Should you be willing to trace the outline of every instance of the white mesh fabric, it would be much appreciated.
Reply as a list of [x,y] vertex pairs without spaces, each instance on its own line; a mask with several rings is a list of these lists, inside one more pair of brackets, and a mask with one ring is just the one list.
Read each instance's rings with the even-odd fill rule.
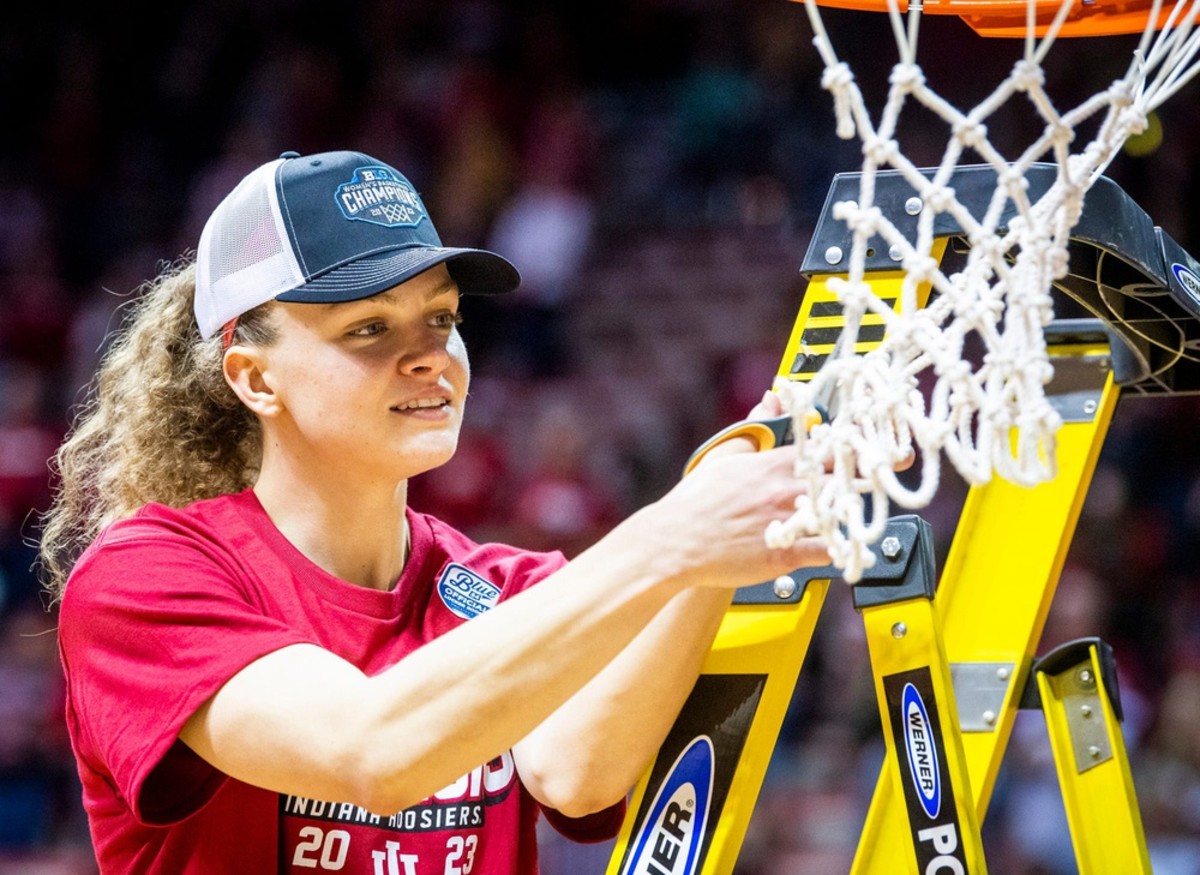
[[197,251],[197,280],[195,313],[202,336],[209,339],[230,320],[300,284],[304,278],[283,226],[274,180],[281,159],[266,164],[247,175],[216,209],[204,227]]

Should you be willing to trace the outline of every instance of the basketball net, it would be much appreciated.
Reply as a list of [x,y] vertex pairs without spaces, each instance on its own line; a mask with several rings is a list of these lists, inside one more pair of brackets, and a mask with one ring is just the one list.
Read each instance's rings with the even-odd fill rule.
[[[832,93],[838,137],[861,140],[863,159],[857,200],[835,203],[832,213],[853,235],[846,274],[827,281],[843,307],[846,327],[834,352],[808,383],[780,378],[775,387],[795,421],[797,472],[804,485],[790,518],[773,522],[765,533],[769,546],[786,546],[801,536],[822,536],[845,580],[854,584],[875,560],[870,547],[884,532],[891,500],[908,509],[927,506],[938,488],[942,453],[973,486],[987,483],[994,474],[1030,487],[1055,477],[1056,433],[1062,421],[1044,394],[1053,373],[1042,330],[1053,318],[1051,289],[1068,272],[1070,235],[1081,216],[1085,194],[1130,136],[1147,129],[1149,114],[1197,74],[1199,0],[1179,0],[1168,14],[1156,1],[1146,21],[1166,23],[1159,29],[1148,23],[1125,75],[1069,111],[1059,111],[1046,91],[1043,62],[1072,4],[1066,0],[1041,37],[1035,34],[1034,3],[1030,0],[1023,55],[993,93],[968,112],[959,111],[930,88],[917,61],[918,9],[902,15],[896,0],[886,0],[898,54],[879,121],[873,122],[849,65],[838,59],[814,0],[804,0],[824,69],[822,85]],[[951,134],[940,164],[921,172],[903,153],[894,135],[903,110],[913,101],[943,119]],[[1015,160],[1006,158],[989,142],[985,121],[1016,94],[1030,102],[1045,127]],[[901,233],[874,203],[876,174],[894,168],[911,186],[920,208],[914,240]],[[947,183],[967,153],[995,169],[997,187],[981,216],[966,210]],[[863,269],[870,241],[879,236],[905,271],[897,308],[875,296]],[[950,213],[971,248],[956,273],[945,275],[933,253],[935,217]],[[881,317],[887,329],[883,341],[868,353],[855,353],[858,328],[867,313]],[[1024,175],[1035,162],[1056,164],[1056,181],[1036,200],[1029,196]],[[920,482],[909,488],[897,476],[897,467],[917,454]],[[978,366],[964,360],[964,345],[972,336],[984,352]],[[806,430],[805,420],[817,406],[831,413],[826,422]],[[1082,123],[1098,126],[1096,135],[1084,145],[1074,141]],[[931,303],[918,307],[918,289],[932,287]],[[917,383],[922,374],[932,380],[927,399]]]

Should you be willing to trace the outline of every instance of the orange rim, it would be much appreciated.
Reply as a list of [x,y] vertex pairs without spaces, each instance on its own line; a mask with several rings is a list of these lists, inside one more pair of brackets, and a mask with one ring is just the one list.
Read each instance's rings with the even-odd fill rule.
[[[1089,3],[1075,0],[1058,35],[1066,37],[1106,36],[1143,32],[1153,7],[1153,0],[1095,0]],[[985,37],[1026,37],[1027,3],[1023,0],[927,0],[922,7],[925,14],[955,15],[961,18],[973,29]],[[888,8],[887,0],[814,0],[821,6],[863,11],[886,12]],[[1043,36],[1059,9],[1059,0],[1035,0],[1035,34]],[[1166,2],[1160,12],[1156,28],[1164,26],[1170,14],[1171,4]],[[907,12],[908,0],[898,0],[900,12]]]

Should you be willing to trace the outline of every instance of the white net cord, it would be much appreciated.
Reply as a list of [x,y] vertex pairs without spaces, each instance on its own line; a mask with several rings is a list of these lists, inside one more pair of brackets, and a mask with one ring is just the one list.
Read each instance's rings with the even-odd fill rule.
[[[810,382],[779,379],[775,388],[795,420],[797,472],[803,484],[791,517],[772,523],[765,534],[768,545],[784,546],[803,536],[821,536],[846,582],[855,583],[875,560],[869,547],[883,534],[891,500],[906,508],[926,507],[938,489],[942,452],[969,484],[986,484],[994,474],[1028,487],[1055,477],[1055,435],[1062,422],[1044,394],[1053,373],[1042,330],[1053,319],[1052,285],[1067,274],[1070,233],[1080,219],[1085,194],[1130,136],[1145,129],[1149,114],[1197,74],[1199,0],[1179,0],[1161,32],[1148,27],[1124,76],[1068,112],[1059,112],[1046,92],[1042,64],[1071,2],[1066,0],[1044,38],[1032,36],[1033,3],[1023,56],[992,93],[966,114],[932,91],[916,59],[919,13],[903,17],[895,1],[888,7],[900,58],[891,73],[887,100],[875,126],[850,68],[837,58],[814,0],[804,0],[824,65],[823,86],[832,93],[838,136],[862,141],[863,160],[858,200],[836,203],[833,213],[853,235],[846,274],[827,283],[842,305],[847,325],[834,352]],[[951,133],[940,164],[924,173],[904,156],[895,135],[902,111],[913,100],[943,119]],[[1007,99],[1024,94],[1044,124],[1041,134],[1015,159],[1004,158],[988,140],[986,121]],[[874,203],[876,173],[883,168],[897,170],[912,188],[919,211],[915,239],[907,239]],[[982,215],[971,215],[947,183],[967,152],[993,167],[998,185]],[[863,269],[869,242],[878,235],[900,258],[905,275],[896,311],[874,294]],[[971,247],[958,271],[946,276],[933,254],[935,216],[951,214]],[[886,325],[885,338],[869,353],[854,353],[858,326],[867,313],[878,315]],[[1056,164],[1056,180],[1040,198],[1029,199],[1025,174],[1036,161]],[[916,455],[920,460],[919,483],[910,489],[899,480],[896,470]],[[1098,119],[1097,134],[1082,147],[1074,141],[1080,124]],[[818,405],[831,413],[829,420],[806,431],[804,420]],[[984,352],[977,367],[964,358],[965,344],[973,336]],[[918,291],[924,285],[934,292],[928,307],[917,307]],[[928,398],[917,385],[922,374],[932,376]],[[1148,20],[1157,21],[1160,7],[1156,4]]]

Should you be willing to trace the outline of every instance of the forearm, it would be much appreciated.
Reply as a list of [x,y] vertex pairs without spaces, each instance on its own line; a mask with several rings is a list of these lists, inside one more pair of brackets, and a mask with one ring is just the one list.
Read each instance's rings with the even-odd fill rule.
[[676,596],[612,662],[514,749],[524,782],[538,799],[575,816],[590,813],[618,800],[628,792],[658,750],[692,688],[729,605],[731,591],[693,588]]
[[[380,742],[363,747],[377,752],[378,761],[361,770],[385,797],[417,801],[516,744],[615,659],[651,624],[676,592],[658,572],[619,568],[625,548],[614,543],[590,555],[585,554],[542,583],[411,654],[398,668],[371,679],[371,709],[365,720]],[[399,737],[410,741],[401,747],[393,742]],[[614,533],[614,542],[624,541],[623,533]]]
[[[478,712],[493,742],[503,739],[504,745],[467,764],[468,768],[521,741],[516,750],[523,780],[541,801],[576,815],[612,802],[630,787],[662,741],[692,687],[730,601],[733,587],[768,579],[793,568],[827,560],[824,546],[814,541],[799,543],[789,551],[766,551],[762,531],[778,508],[791,506],[793,495],[782,483],[767,479],[749,489],[737,478],[717,473],[732,460],[719,459],[687,478],[662,501],[640,512],[562,571],[519,598],[539,604],[539,614],[522,614],[519,629],[498,614],[481,616],[504,628],[514,655],[486,674],[467,679],[473,686],[464,701],[490,701],[500,713]],[[651,588],[657,597],[629,603],[624,595],[631,580]],[[716,520],[724,516],[733,524],[718,533],[695,524],[695,519]],[[737,462],[741,465],[779,464],[758,456]],[[698,556],[721,556],[721,562],[696,561]],[[454,719],[438,705],[429,711]],[[577,585],[590,593],[578,602]],[[427,725],[438,728],[438,716],[429,716]],[[456,644],[442,652],[454,658]]]
[[[608,731],[617,733],[604,756],[620,757],[624,718],[656,703],[654,729],[631,741],[643,761],[682,700],[664,708],[661,703],[686,695],[728,595],[703,591],[753,583],[826,558],[823,545],[799,542],[787,550],[764,550],[761,531],[791,505],[790,459],[778,450],[707,464],[656,503],[636,513],[598,543],[539,584],[419,648],[386,671],[370,679],[338,657],[313,645],[295,645],[258,659],[237,673],[189,720],[180,737],[216,768],[242,781],[279,792],[357,803],[387,813],[429,796],[520,742],[615,660],[616,664],[582,701],[587,706],[556,737],[596,739]],[[635,693],[640,670],[656,676],[657,689]],[[695,623],[685,651],[679,651],[679,630]]]
[[232,677],[186,725],[182,739],[213,765],[235,778],[276,791],[359,804],[386,814],[422,800],[512,747],[612,660],[684,585],[636,515],[544,582],[422,646],[386,671],[369,678],[340,658],[310,645],[299,645],[262,657]]

